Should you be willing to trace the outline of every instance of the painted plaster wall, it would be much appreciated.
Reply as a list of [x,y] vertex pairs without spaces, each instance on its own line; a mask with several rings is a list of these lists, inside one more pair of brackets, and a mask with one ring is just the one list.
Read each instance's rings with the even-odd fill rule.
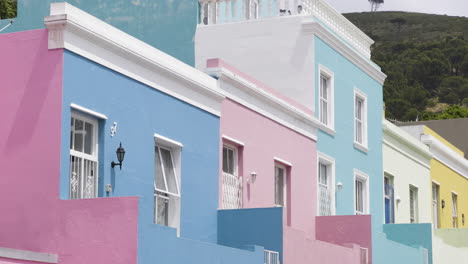
[[433,245],[432,240],[432,224],[384,224],[384,231],[387,235],[388,238],[403,244],[410,246],[419,246],[424,248],[428,250],[428,263],[433,263],[432,260],[433,249],[432,248]]
[[[100,120],[100,196],[106,196],[104,189],[105,184],[112,184],[113,189],[109,196],[138,196],[140,200],[138,219],[138,263],[153,263],[156,258],[163,263],[190,263],[195,259],[201,263],[259,263],[264,255],[262,251],[246,251],[216,245],[217,241],[218,176],[219,146],[219,117],[215,116],[144,85],[110,70],[73,53],[66,51],[64,57],[64,84],[62,130],[61,181],[61,196],[65,199],[68,195],[68,170],[70,104],[74,103],[106,115],[108,120]],[[177,238],[175,229],[153,224],[154,148],[154,132],[183,144],[181,155],[181,209],[180,238]],[[111,169],[110,162],[116,159],[115,151],[120,141],[127,152],[122,170]],[[114,121],[118,123],[117,135],[110,137],[110,127]],[[161,73],[161,83],[167,83],[170,78]],[[172,79],[172,86],[185,84]]]
[[[418,188],[417,218],[419,223],[432,223],[432,202],[430,170],[430,160],[419,152],[410,147],[404,142],[393,137],[388,133],[384,132],[383,156],[384,172],[393,179],[394,193],[394,197],[400,196],[400,202],[394,201],[395,207],[395,223],[410,223],[410,208],[409,187],[413,186]],[[404,137],[409,140],[414,140],[411,136],[401,129],[395,128],[400,132],[399,136]],[[427,147],[423,145],[426,149],[428,151]]]
[[214,58],[220,58],[242,71],[247,73],[272,88],[302,104],[310,110],[314,110],[314,94],[312,86],[314,82],[314,75],[310,73],[314,71],[313,35],[302,34],[302,17],[278,17],[269,19],[217,25],[201,26],[197,27],[195,38],[195,54],[196,68],[203,70],[206,66],[206,60]]
[[[190,65],[194,65],[194,49],[193,38],[198,18],[198,1],[192,0],[157,0],[159,1],[147,0],[130,1],[124,0],[100,0],[96,1],[66,0],[65,1],[83,10],[145,42],[181,60]],[[44,17],[48,15],[50,3],[58,2],[54,0],[18,0],[18,16],[15,20],[14,24],[2,33],[44,28]]]
[[[464,246],[460,247],[449,243],[438,235],[438,231],[452,231],[448,229],[441,229],[439,230],[435,230],[433,237],[433,264],[457,263],[461,263],[459,261],[468,259],[468,243],[464,242]],[[460,229],[452,230],[459,233]],[[464,238],[468,237],[466,233]]]
[[316,216],[316,239],[330,243],[349,247],[352,244],[356,244],[363,248],[367,248],[369,259],[372,259],[372,248],[371,215],[354,215],[352,216]]
[[[0,119],[3,123],[0,127],[0,165],[3,171],[0,181],[0,247],[57,254],[59,258],[59,263],[73,264],[78,263],[138,263],[136,254],[138,197],[133,197],[86,200],[63,201],[59,199],[60,156],[61,148],[61,117],[63,50],[48,51],[47,46],[47,30],[33,30],[24,32],[0,35],[0,55],[2,59],[2,85],[0,89]],[[28,263],[19,261],[7,260],[13,263]]]
[[[274,173],[275,157],[279,158],[292,164],[287,181],[287,204],[285,211],[287,225],[307,233],[314,237],[315,224],[314,219],[316,212],[316,203],[312,202],[316,200],[316,159],[316,142],[289,129],[227,98],[222,104],[221,129],[221,134],[244,143],[243,152],[242,169],[238,174],[243,177],[243,208],[274,207]],[[257,178],[254,184],[246,184],[247,176],[253,171],[257,172]]]
[[[468,179],[460,175],[436,159],[431,159],[431,177],[433,181],[440,183],[439,190],[439,218],[440,222],[439,224],[441,228],[452,228],[452,192],[456,192],[458,195],[458,228],[464,228],[468,227],[468,222],[462,223],[462,214],[465,214],[465,219],[468,219]],[[445,208],[441,208],[441,201],[445,200]]]
[[[336,211],[338,215],[349,215],[354,214],[354,183],[353,170],[357,169],[367,174],[370,193],[370,212],[372,216],[372,240],[373,254],[372,263],[376,264],[387,263],[423,263],[422,254],[419,249],[414,248],[388,240],[382,229],[384,219],[382,141],[383,137],[381,128],[383,103],[382,92],[383,87],[319,38],[315,37],[314,41],[315,53],[315,69],[322,65],[334,72],[334,113],[335,135],[319,130],[317,147],[318,151],[335,159],[336,182],[342,182],[343,186],[342,190],[336,193]],[[368,151],[364,152],[354,147],[354,87],[367,94]],[[318,72],[316,69],[315,74],[315,80],[318,80]],[[316,98],[319,90],[315,89]],[[315,82],[315,88],[319,83]]]

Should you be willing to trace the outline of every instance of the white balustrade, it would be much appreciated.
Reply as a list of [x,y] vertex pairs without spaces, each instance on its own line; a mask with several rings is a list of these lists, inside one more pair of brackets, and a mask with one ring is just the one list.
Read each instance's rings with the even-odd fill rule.
[[[370,58],[370,46],[374,43],[371,39],[335,9],[323,0],[199,0],[200,6],[200,24],[205,25],[233,22],[238,21],[269,18],[284,15],[293,15],[312,16],[318,19],[320,22],[347,42],[365,57]],[[219,9],[221,2],[225,8],[224,13]],[[280,13],[280,9],[286,10],[285,13]]]
[[235,209],[242,208],[242,177],[238,177],[238,176],[227,173],[222,173],[222,201],[223,209]]

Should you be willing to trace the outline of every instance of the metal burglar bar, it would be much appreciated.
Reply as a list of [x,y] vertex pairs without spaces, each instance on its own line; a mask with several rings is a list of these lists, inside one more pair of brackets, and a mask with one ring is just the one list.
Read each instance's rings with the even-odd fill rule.
[[267,250],[264,250],[264,263],[267,264],[280,264],[279,257],[279,252]]
[[93,198],[97,198],[97,161],[88,160],[82,157],[79,157],[71,154],[70,157],[70,199]]
[[223,209],[237,209],[242,207],[242,177],[233,175],[228,173],[223,173],[222,198],[223,205]]
[[331,215],[331,204],[332,200],[331,197],[331,193],[328,187],[329,186],[321,185],[323,184],[319,184],[319,206],[320,204],[319,211],[319,215],[322,216],[327,216]]

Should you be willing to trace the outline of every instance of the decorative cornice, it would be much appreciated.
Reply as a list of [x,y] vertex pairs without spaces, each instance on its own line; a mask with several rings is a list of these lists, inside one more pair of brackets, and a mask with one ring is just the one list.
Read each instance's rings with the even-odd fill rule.
[[49,32],[49,49],[64,48],[95,62],[181,100],[216,115],[220,115],[222,101],[225,97],[216,89],[216,80],[196,69],[127,34],[79,9],[67,3],[52,3],[50,16],[45,18],[45,24]]
[[447,146],[439,140],[433,136],[429,134],[421,135],[421,141],[426,144],[430,146],[430,149],[433,154],[434,158],[444,164],[448,167],[462,176],[468,179],[468,160],[461,156],[456,152]]
[[[401,143],[409,149],[414,151],[420,154],[429,161],[432,159],[432,155],[428,147],[417,140],[412,136],[405,131],[394,125],[390,122],[386,120],[383,120],[383,125],[382,123],[384,135],[387,135]],[[394,146],[385,140],[384,139],[384,143]]]
[[[320,125],[316,118],[310,115],[268,92],[242,77],[223,67],[207,68],[207,73],[216,77],[220,80],[219,88],[226,97],[253,110],[301,134],[316,141],[317,139],[317,129]],[[230,84],[231,85],[224,85],[223,82]]]
[[362,70],[381,85],[383,85],[385,80],[387,76],[379,69],[375,66],[371,64],[373,63],[368,59],[363,57],[357,52],[352,48],[347,45],[335,35],[318,22],[310,18],[304,18],[302,24],[302,30],[304,34],[313,34],[317,36],[333,48],[343,56]]

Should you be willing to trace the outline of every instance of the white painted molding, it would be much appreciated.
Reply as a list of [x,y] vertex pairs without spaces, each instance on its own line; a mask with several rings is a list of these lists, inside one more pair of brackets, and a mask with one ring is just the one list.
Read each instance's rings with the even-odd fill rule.
[[174,146],[178,148],[182,148],[183,146],[183,144],[179,142],[163,136],[158,134],[154,134],[155,139],[156,143],[164,145]]
[[16,249],[4,248],[0,247],[0,257],[3,258],[14,259],[18,260],[33,261],[43,263],[58,263],[58,254],[42,253],[29,251]]
[[223,67],[207,68],[207,73],[219,78],[219,87],[222,93],[227,97],[251,109],[256,112],[281,124],[299,133],[316,141],[317,139],[317,129],[320,125],[319,121],[314,117],[266,91],[244,78]]
[[87,108],[81,106],[73,103],[71,103],[70,106],[72,109],[77,110],[81,112],[85,113],[98,118],[101,119],[107,120],[108,119],[106,115],[102,114]]
[[439,140],[433,136],[429,134],[421,135],[421,141],[426,144],[430,146],[430,149],[433,154],[434,158],[464,177],[468,179],[468,160],[467,160],[456,152],[447,146]]
[[318,22],[310,18],[304,18],[302,24],[304,34],[313,34],[317,36],[350,61],[366,73],[377,82],[382,86],[387,76],[371,61],[369,59],[362,56],[356,51],[352,48],[344,43],[344,42]]
[[61,48],[66,49],[151,87],[211,113],[220,116],[221,103],[224,98],[217,90],[216,80],[196,69],[145,43],[67,3],[52,3],[50,15],[44,19],[48,31],[49,49]]
[[289,167],[292,167],[293,165],[293,164],[287,161],[286,161],[283,159],[276,157],[272,158],[275,159],[273,160]]
[[[427,159],[428,165],[433,156],[428,147],[416,139],[406,131],[396,126],[387,120],[383,120],[383,125],[382,123],[383,128],[384,136],[386,135],[390,137],[403,144],[407,148],[416,152],[420,154]],[[387,143],[384,139],[384,143],[394,146],[388,142]]]
[[242,147],[246,145],[244,143],[233,138],[225,135],[222,135],[222,138],[239,146],[243,146]]

